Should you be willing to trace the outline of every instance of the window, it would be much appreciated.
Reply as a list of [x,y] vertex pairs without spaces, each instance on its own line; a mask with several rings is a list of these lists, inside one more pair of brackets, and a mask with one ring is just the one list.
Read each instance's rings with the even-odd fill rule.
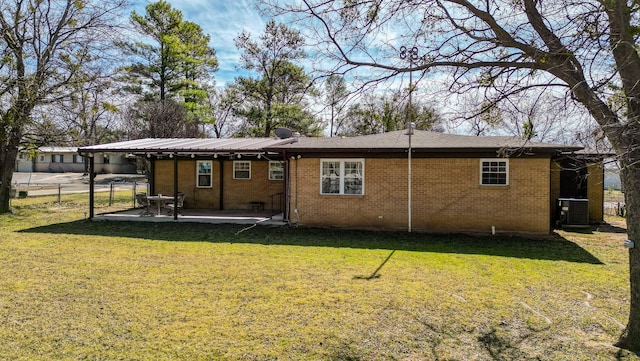
[[360,159],[355,160],[321,160],[321,194],[362,195],[364,194],[363,182],[364,178],[364,161]]
[[63,155],[61,154],[52,154],[51,157],[51,163],[63,163],[64,161]]
[[480,185],[508,185],[508,160],[481,160],[481,174]]
[[108,155],[104,155],[103,160],[103,164],[110,164],[110,157]]
[[251,179],[251,162],[249,161],[235,161],[233,162],[234,170],[233,175],[233,179]]
[[269,180],[280,180],[284,179],[284,167],[282,163],[278,161],[269,161]]
[[197,161],[197,182],[196,186],[199,188],[212,188],[212,161]]
[[81,155],[75,154],[73,156],[73,163],[83,163],[83,157]]

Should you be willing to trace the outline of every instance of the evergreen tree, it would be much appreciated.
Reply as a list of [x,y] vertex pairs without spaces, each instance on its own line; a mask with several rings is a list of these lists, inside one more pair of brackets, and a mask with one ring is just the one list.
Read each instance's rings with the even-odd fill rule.
[[243,51],[241,58],[243,68],[257,73],[258,77],[240,77],[235,81],[242,96],[246,101],[245,106],[235,112],[244,119],[245,123],[238,135],[247,135],[269,137],[274,129],[278,127],[289,127],[294,130],[307,135],[317,135],[321,133],[321,127],[313,115],[305,109],[306,102],[304,97],[315,92],[311,85],[311,81],[303,69],[294,62],[305,58],[305,53],[300,49],[303,45],[303,40],[299,32],[291,29],[282,24],[277,24],[272,19],[266,25],[264,34],[260,36],[259,41],[255,41],[246,33],[242,33],[236,40],[236,46]]
[[208,93],[213,83],[213,74],[217,69],[217,61],[214,49],[209,46],[210,36],[204,33],[198,24],[183,20],[181,11],[173,8],[168,2],[163,0],[147,5],[145,15],[140,15],[134,11],[131,15],[131,22],[138,31],[147,38],[153,39],[152,44],[141,41],[125,42],[119,44],[127,54],[135,58],[134,62],[124,68],[126,76],[125,81],[127,89],[132,92],[141,95],[143,100],[151,102],[158,101],[162,106],[169,98],[183,105],[189,115],[183,119],[196,127],[198,123],[213,121],[208,103]]

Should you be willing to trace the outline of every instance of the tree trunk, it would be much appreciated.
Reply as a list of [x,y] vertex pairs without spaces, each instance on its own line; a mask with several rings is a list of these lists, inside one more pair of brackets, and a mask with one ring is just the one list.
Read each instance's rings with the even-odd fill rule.
[[634,351],[640,351],[640,150],[631,150],[626,153],[621,155],[621,176],[625,193],[627,229],[629,239],[635,242],[635,248],[629,248],[630,298],[629,319],[625,330],[616,345],[623,348]]
[[19,143],[12,139],[8,144],[4,144],[2,149],[0,149],[0,215],[9,212],[10,194],[12,176],[14,172],[15,162],[18,152]]

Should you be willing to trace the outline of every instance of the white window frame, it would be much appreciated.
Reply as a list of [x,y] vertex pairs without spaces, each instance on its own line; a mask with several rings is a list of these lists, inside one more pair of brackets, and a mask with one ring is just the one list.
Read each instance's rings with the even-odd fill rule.
[[[320,160],[320,195],[338,195],[359,196],[363,196],[365,193],[365,162],[363,158],[345,159],[335,159],[325,158]],[[345,184],[345,163],[360,163],[362,168],[360,191],[360,193],[346,193]],[[339,184],[338,193],[323,193],[323,181],[326,176],[323,173],[324,164],[330,162],[339,164],[339,173],[336,177],[339,179]]]
[[[251,178],[251,161],[233,161],[233,179],[242,180],[250,180]],[[238,177],[236,173],[238,171],[240,171],[244,172],[248,171],[248,177]],[[236,169],[236,166],[241,164],[244,165],[248,165],[248,169]]]
[[[271,180],[283,180],[284,178],[284,165],[282,162],[278,161],[269,161],[268,168],[268,179]],[[272,173],[272,165],[276,165],[280,168],[275,170],[274,169],[275,173]],[[281,177],[275,177],[276,173],[277,174]]]
[[[213,161],[209,160],[200,160],[196,161],[196,187],[199,188],[212,188],[213,186]],[[200,173],[200,164],[209,164],[209,173]],[[205,176],[208,175],[209,177],[209,185],[201,185],[200,182],[200,176]]]
[[[485,159],[480,159],[479,168],[480,172],[479,173],[479,182],[481,186],[500,187],[509,186],[509,181],[510,175],[509,168],[510,168],[508,159],[500,158],[487,158]],[[483,175],[486,173],[505,174],[506,178],[505,179],[505,183],[501,184],[483,183]],[[486,172],[484,171],[486,162],[493,162],[504,163],[505,170],[504,172],[496,171],[490,171]],[[500,165],[497,166],[500,167]]]
[[76,154],[74,154],[73,157],[73,163],[84,163],[84,159],[82,155]]

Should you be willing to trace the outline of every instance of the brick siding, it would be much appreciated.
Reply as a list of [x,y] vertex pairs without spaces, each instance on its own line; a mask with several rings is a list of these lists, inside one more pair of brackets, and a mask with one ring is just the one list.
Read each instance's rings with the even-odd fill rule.
[[601,163],[590,164],[587,169],[587,197],[589,200],[589,218],[590,222],[600,223],[604,221],[604,212],[603,208],[604,204],[604,169]]
[[[418,230],[447,230],[490,231],[493,225],[497,231],[548,233],[550,228],[550,171],[548,158],[509,159],[509,186],[480,186],[480,158],[429,158],[412,160],[412,228]],[[303,158],[291,162],[291,220],[300,224],[361,228],[406,229],[408,221],[408,204],[407,159],[365,159],[364,175],[364,195],[320,195],[320,158]],[[294,176],[298,166],[298,179]]]
[[[223,205],[225,210],[251,210],[250,202],[262,202],[265,209],[271,209],[271,195],[283,192],[284,184],[282,180],[268,180],[268,160],[251,160],[251,179],[247,180],[241,179],[233,179],[233,162],[227,160],[222,163],[224,167],[224,194]],[[179,160],[178,165],[178,190],[185,193],[185,208],[200,209],[220,209],[220,162],[216,159],[212,159],[212,188],[196,188],[196,160]],[[155,164],[155,193],[173,195],[173,160],[158,160]],[[279,206],[276,201],[274,208]]]

